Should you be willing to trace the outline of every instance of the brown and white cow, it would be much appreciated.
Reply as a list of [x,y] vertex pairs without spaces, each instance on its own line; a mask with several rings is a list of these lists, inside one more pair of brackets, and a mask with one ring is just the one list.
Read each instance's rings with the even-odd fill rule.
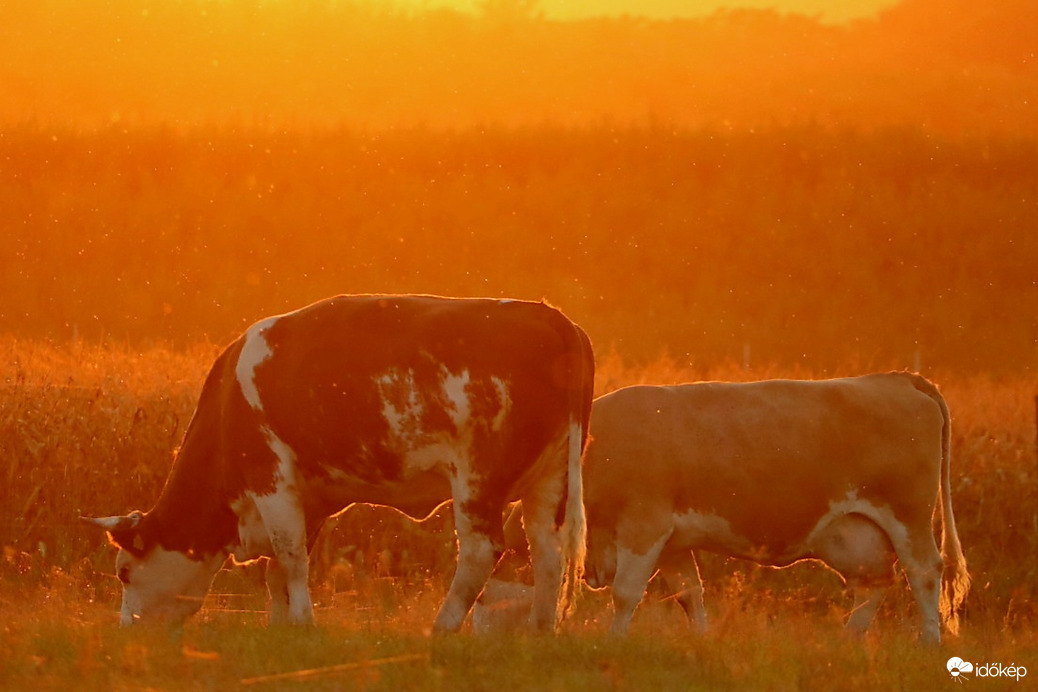
[[[658,569],[665,580],[684,583],[679,598],[695,627],[705,626],[702,587],[694,552],[701,549],[780,568],[803,559],[818,559],[839,573],[855,594],[854,609],[847,624],[852,631],[865,632],[893,576],[893,563],[900,561],[921,610],[924,639],[940,641],[939,611],[954,632],[970,583],[952,512],[950,485],[950,427],[948,407],[935,386],[922,377],[904,372],[822,381],[777,381],[626,387],[595,400],[584,473],[588,536],[586,577],[591,587],[613,586],[614,632],[625,633],[650,579]],[[932,521],[936,510],[944,518],[940,553],[935,542]]]
[[541,302],[375,295],[336,297],[254,324],[221,354],[212,367],[166,485],[151,512],[87,520],[104,528],[118,548],[117,575],[123,583],[122,621],[184,619],[198,610],[215,574],[230,554],[238,563],[266,557],[272,622],[313,623],[313,608],[308,586],[308,554],[325,519],[355,503],[383,504],[420,519],[452,499],[458,544],[458,564],[450,589],[433,625],[436,632],[458,630],[503,550],[502,514],[509,501],[522,500],[535,574],[536,596],[530,624],[541,630],[555,627],[566,564],[571,590],[583,561],[585,522],[582,502],[581,457],[588,430],[594,363],[587,335],[557,310]]

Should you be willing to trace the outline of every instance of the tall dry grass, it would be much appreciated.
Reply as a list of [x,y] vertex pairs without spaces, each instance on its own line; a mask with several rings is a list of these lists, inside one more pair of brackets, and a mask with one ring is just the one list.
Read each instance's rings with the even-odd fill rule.
[[6,483],[0,484],[0,503],[4,508],[2,544],[39,555],[43,561],[67,567],[85,554],[75,525],[78,514],[93,511],[99,501],[129,506],[149,501],[136,493],[160,489],[191,414],[205,369],[199,365],[215,356],[215,348],[202,346],[179,352],[155,347],[142,351],[114,344],[101,347],[79,344],[60,349],[39,342],[5,338],[0,341],[0,362],[4,363],[0,392],[0,452],[5,460]]
[[[185,350],[84,344],[61,346],[7,338],[0,345],[5,362],[15,363],[0,387],[0,452],[9,463],[0,506],[0,606],[5,616],[0,641],[0,686],[86,689],[260,687],[323,689],[564,689],[609,688],[714,689],[930,688],[948,683],[945,661],[953,655],[976,661],[1035,666],[1035,467],[1033,413],[1036,377],[936,374],[953,413],[953,494],[958,524],[975,582],[961,636],[934,651],[916,644],[917,612],[906,585],[895,586],[863,643],[842,636],[841,620],[850,604],[834,575],[809,564],[775,571],[705,555],[702,564],[712,631],[706,638],[692,635],[677,604],[654,589],[636,615],[630,638],[620,641],[606,635],[610,617],[607,593],[585,593],[559,638],[428,637],[429,626],[448,585],[454,559],[449,512],[418,526],[385,509],[354,508],[327,529],[315,552],[312,580],[319,627],[313,631],[266,629],[266,600],[258,568],[221,570],[201,612],[181,633],[118,630],[119,586],[111,575],[112,552],[100,534],[76,522],[79,512],[98,514],[148,507],[160,489],[215,348],[207,343]],[[812,375],[779,367],[745,369],[738,363],[703,369],[667,357],[643,366],[609,355],[599,358],[598,392],[633,383]]]
[[[80,525],[78,516],[122,513],[133,508],[148,509],[159,494],[216,348],[205,343],[184,351],[156,347],[142,351],[123,346],[80,344],[62,347],[8,338],[0,342],[4,360],[15,365],[0,384],[0,452],[7,461],[6,482],[0,486],[0,542],[6,553],[0,572],[3,581],[32,589],[62,574],[72,575],[91,598],[106,599],[114,606],[117,585],[110,577],[112,552],[95,528]],[[1007,632],[1028,632],[1035,626],[1038,573],[1033,557],[1038,549],[1034,397],[1038,390],[1038,376],[1000,376],[933,373],[947,398],[953,416],[953,498],[958,526],[975,581],[966,622]],[[423,524],[416,524],[389,510],[355,508],[329,524],[314,554],[313,580],[321,601],[331,606],[359,590],[378,595],[377,583],[390,590],[377,598],[388,603],[397,589],[445,590],[455,557],[450,512],[442,511]],[[844,607],[837,579],[823,570],[802,566],[779,572],[708,558],[703,566],[709,589],[743,591],[747,611],[758,606],[753,594],[778,595],[812,604],[819,617],[833,617],[830,611]],[[813,372],[779,367],[749,368],[732,364],[703,369],[666,357],[648,365],[627,363],[614,354],[599,357],[596,387],[599,394],[637,382],[665,383],[709,379],[744,380],[783,376],[812,377]],[[254,608],[262,608],[261,575],[254,569],[222,575],[229,592],[251,594]],[[885,611],[903,616],[915,609],[905,589],[888,599]],[[855,374],[859,369],[847,365],[838,374]],[[731,589],[733,579],[747,588]]]
[[1038,237],[1033,190],[1038,189],[1038,145],[1029,138],[938,139],[919,129],[893,129],[864,134],[805,125],[743,134],[696,130],[537,127],[518,131],[489,126],[445,134],[427,130],[328,133],[145,129],[84,133],[28,127],[0,132],[0,236],[6,239],[0,262],[0,330],[24,337],[189,344],[204,338],[224,343],[255,319],[340,292],[417,292],[549,299],[584,326],[601,353],[614,349],[632,361],[649,362],[663,351],[704,368],[730,359],[824,371],[854,360],[864,369],[918,367],[1013,373],[1038,368],[1038,320],[1024,307],[1038,302]]

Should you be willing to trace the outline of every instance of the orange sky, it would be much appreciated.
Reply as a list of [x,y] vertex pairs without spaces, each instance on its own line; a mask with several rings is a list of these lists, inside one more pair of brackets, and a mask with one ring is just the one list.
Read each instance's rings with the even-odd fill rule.
[[[677,17],[691,17],[707,15],[723,8],[772,8],[785,12],[796,12],[819,17],[827,21],[837,22],[872,16],[879,10],[895,5],[899,0],[535,0],[536,8],[549,18],[569,18],[602,15],[638,15],[656,18]],[[445,6],[468,10],[483,6],[487,0],[381,0],[399,6],[416,8]]]

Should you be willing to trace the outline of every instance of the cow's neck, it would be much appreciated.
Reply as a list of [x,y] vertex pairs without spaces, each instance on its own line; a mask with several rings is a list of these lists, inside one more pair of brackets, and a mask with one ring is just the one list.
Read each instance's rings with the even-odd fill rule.
[[237,520],[230,506],[229,490],[217,438],[202,429],[197,414],[189,428],[165,486],[154,508],[149,514],[158,541],[164,548],[201,556],[227,552],[228,547],[237,541]]

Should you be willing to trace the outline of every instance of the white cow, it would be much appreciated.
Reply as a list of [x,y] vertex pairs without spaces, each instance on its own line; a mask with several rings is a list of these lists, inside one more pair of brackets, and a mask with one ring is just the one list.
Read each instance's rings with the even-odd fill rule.
[[272,622],[312,623],[313,608],[308,586],[308,554],[325,519],[355,503],[386,505],[421,519],[452,498],[459,548],[458,567],[433,629],[458,630],[503,550],[502,513],[508,502],[522,500],[536,581],[532,625],[540,630],[556,627],[565,564],[572,587],[583,559],[585,524],[581,491],[581,457],[587,434],[594,364],[587,335],[556,309],[538,302],[377,295],[336,297],[253,325],[218,357],[210,372],[165,488],[151,512],[87,520],[106,529],[119,550],[115,566],[123,586],[122,621],[184,619],[199,609],[213,577],[229,555],[240,562],[266,557]]
[[[770,381],[740,384],[704,383],[674,386],[631,386],[596,399],[584,474],[588,537],[586,578],[592,587],[613,586],[614,632],[625,633],[650,579],[658,569],[664,578],[685,582],[680,599],[694,625],[705,626],[702,587],[693,551],[706,550],[780,568],[803,559],[818,559],[840,574],[855,594],[854,610],[846,625],[858,633],[867,629],[893,576],[892,564],[900,561],[921,610],[923,637],[934,642],[940,641],[940,612],[953,632],[970,583],[954,520],[950,489],[950,426],[947,405],[934,385],[922,377],[904,372],[822,381]],[[936,546],[932,525],[935,510],[944,518],[940,552]]]

